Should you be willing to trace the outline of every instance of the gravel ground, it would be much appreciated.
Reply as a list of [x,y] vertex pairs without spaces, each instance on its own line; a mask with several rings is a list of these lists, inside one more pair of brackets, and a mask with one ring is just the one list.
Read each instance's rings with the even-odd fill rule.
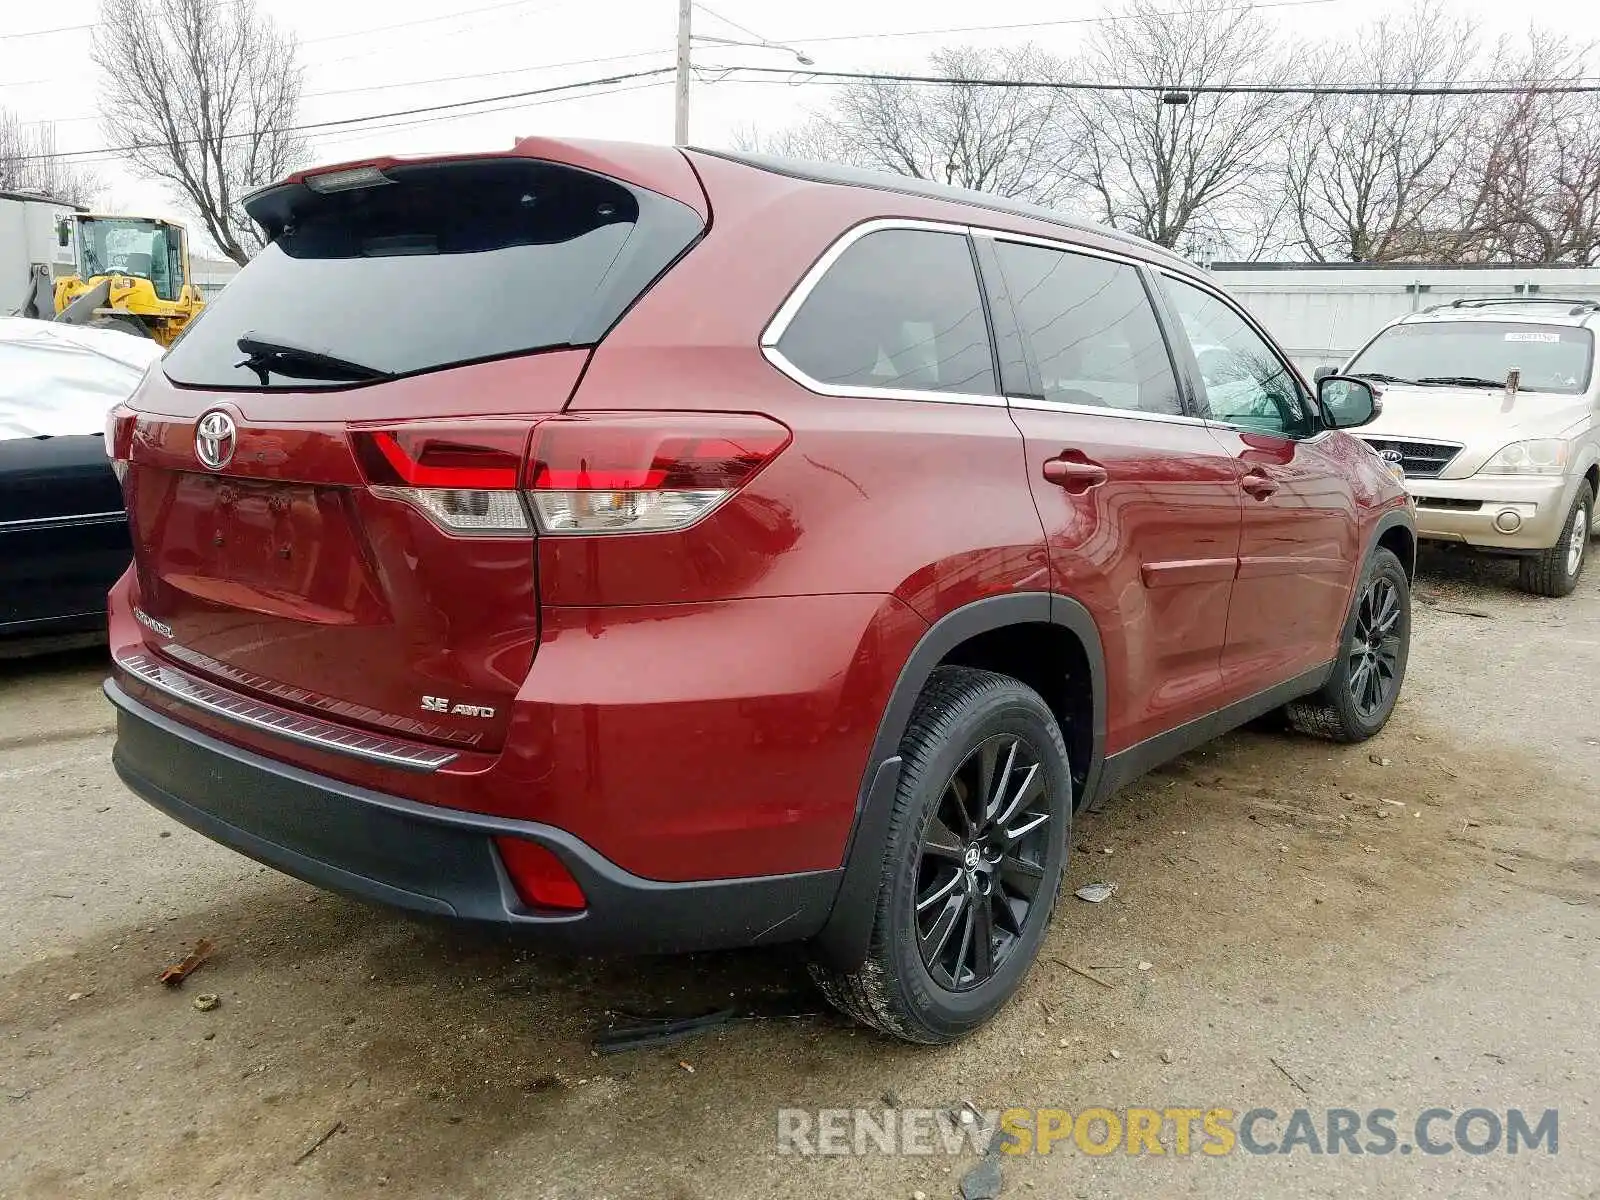
[[[1419,583],[1411,673],[1394,721],[1375,743],[1347,749],[1264,731],[1241,732],[1158,771],[1076,826],[1068,887],[1114,881],[1118,891],[1099,906],[1065,897],[1043,955],[1016,1002],[991,1027],[955,1048],[899,1046],[819,1011],[793,950],[626,962],[559,957],[412,923],[264,870],[171,822],[124,791],[109,768],[111,712],[97,690],[106,665],[95,653],[0,666],[0,1196],[366,1196],[701,1198],[955,1195],[979,1154],[796,1156],[777,1152],[777,1109],[960,1106],[1273,1108],[1282,1118],[1256,1136],[1279,1139],[1292,1109],[1395,1109],[1403,1143],[1422,1109],[1559,1110],[1559,1152],[1323,1155],[1086,1154],[1065,1140],[1049,1155],[997,1156],[1004,1196],[1245,1195],[1600,1196],[1596,997],[1600,995],[1600,729],[1593,698],[1600,671],[1600,570],[1565,602],[1517,594],[1507,565],[1429,555]],[[597,1058],[590,1041],[620,1011],[690,1014],[732,1005],[744,1019],[670,1046]],[[163,988],[155,977],[204,936],[218,950],[181,990]]]

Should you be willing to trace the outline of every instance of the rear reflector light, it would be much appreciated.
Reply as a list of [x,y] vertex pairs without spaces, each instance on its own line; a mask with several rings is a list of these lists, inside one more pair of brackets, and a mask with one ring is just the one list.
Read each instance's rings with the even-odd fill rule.
[[529,907],[573,911],[585,909],[587,902],[581,887],[556,854],[542,845],[516,837],[495,837],[495,843],[518,895]]
[[746,483],[790,442],[788,428],[768,418],[745,414],[649,413],[558,417],[541,423],[535,431],[527,479],[528,494],[540,532],[553,535],[665,531],[683,529],[702,519]]

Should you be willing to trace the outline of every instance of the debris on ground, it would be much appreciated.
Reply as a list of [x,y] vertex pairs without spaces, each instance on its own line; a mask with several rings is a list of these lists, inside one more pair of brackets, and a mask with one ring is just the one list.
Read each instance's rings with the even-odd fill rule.
[[885,1106],[891,1109],[899,1109],[901,1106],[901,1100],[897,1093],[894,1089],[890,1088],[885,1090],[881,1093],[880,1098]]
[[1097,975],[1088,969],[1079,967],[1059,958],[1052,958],[1052,961],[1066,969],[1108,989],[1114,989],[1116,985]]
[[686,1061],[681,1060],[677,1063],[679,1067],[686,1072],[692,1074],[695,1072],[695,1068],[691,1064]]
[[83,992],[73,992],[68,995],[67,1000],[69,1002],[76,1002],[82,1000],[87,994]]
[[1137,969],[1142,972],[1150,971],[1153,967],[1153,963],[1144,960],[1140,960],[1137,965]]
[[1003,1181],[999,1165],[993,1158],[986,1157],[966,1172],[960,1183],[961,1193],[963,1200],[994,1200],[1001,1195]]
[[1380,804],[1402,808],[1406,807],[1404,802],[1384,797],[1378,798]]
[[170,987],[180,987],[185,979],[207,961],[214,952],[215,946],[210,938],[201,938],[196,944],[193,950],[178,963],[167,968],[160,975],[160,982]]
[[1390,758],[1374,754],[1369,755],[1369,762],[1380,767],[1387,767],[1392,765],[1392,761]]
[[345,1123],[341,1120],[335,1122],[300,1155],[294,1161],[292,1165],[297,1166],[309,1159],[324,1144],[337,1134],[345,1130]]
[[1119,1060],[1121,1056],[1120,1051],[1117,1049],[1113,1048],[1109,1050],[1109,1056],[1114,1060]]
[[1098,904],[1109,898],[1116,890],[1116,883],[1091,882],[1078,889],[1074,894],[1078,898],[1087,902]]
[[195,996],[191,1005],[199,1012],[209,1012],[215,1010],[220,1004],[220,996],[214,993],[202,993]]
[[650,1016],[622,1013],[614,1014],[623,1019],[619,1023],[595,1035],[592,1045],[599,1054],[610,1054],[656,1047],[687,1038],[733,1022],[739,1015],[736,1009],[729,1008],[691,1017]]
[[1269,1062],[1303,1094],[1310,1095],[1309,1089],[1297,1078],[1292,1074],[1274,1057],[1269,1057]]
[[1161,1062],[1171,1065],[1174,1061],[1174,1055],[1172,1049],[1163,1049],[1160,1053]]
[[1516,873],[1516,868],[1505,861],[1496,860],[1494,865],[1510,873]]

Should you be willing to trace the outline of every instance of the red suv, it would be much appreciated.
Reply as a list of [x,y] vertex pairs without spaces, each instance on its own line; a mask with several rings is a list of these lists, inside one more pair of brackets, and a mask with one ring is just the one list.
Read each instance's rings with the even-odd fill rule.
[[530,139],[501,155],[368,162],[297,174],[247,201],[270,240],[109,420],[109,449],[124,486],[137,560],[110,597],[119,774],[147,801],[204,834],[301,879],[409,910],[536,933],[577,946],[653,952],[804,941],[829,999],[866,1023],[915,1042],[951,1041],[992,1015],[1017,987],[1041,944],[1060,885],[1072,814],[1154,765],[1271,709],[1336,740],[1368,738],[1389,718],[1406,666],[1414,534],[1405,491],[1372,451],[1336,429],[1372,419],[1372,386],[1335,376],[1314,395],[1263,331],[1201,272],[1159,248],[1000,198],[838,168],[706,151]]

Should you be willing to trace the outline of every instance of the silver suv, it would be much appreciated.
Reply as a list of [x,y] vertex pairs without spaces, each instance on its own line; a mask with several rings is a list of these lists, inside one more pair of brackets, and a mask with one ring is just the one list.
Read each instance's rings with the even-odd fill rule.
[[1399,472],[1415,501],[1418,536],[1483,551],[1520,556],[1520,585],[1537,595],[1566,596],[1577,586],[1592,535],[1600,532],[1594,499],[1600,491],[1600,382],[1595,369],[1595,326],[1600,323],[1600,301],[1535,297],[1459,300],[1402,318],[1381,330],[1339,373],[1365,378],[1381,386],[1382,415],[1356,433]]

